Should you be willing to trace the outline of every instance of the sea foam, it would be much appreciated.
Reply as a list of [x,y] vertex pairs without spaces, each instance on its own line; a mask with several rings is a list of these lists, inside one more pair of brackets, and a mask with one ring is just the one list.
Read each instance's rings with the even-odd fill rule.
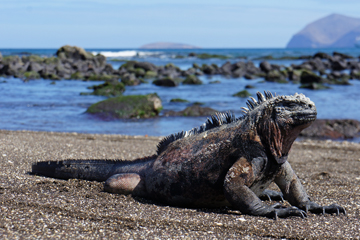
[[100,53],[100,54],[110,58],[121,58],[138,57],[143,57],[158,56],[162,53],[160,52],[149,52],[143,51],[129,50],[125,50],[123,51],[108,51],[92,52],[92,54],[96,55]]

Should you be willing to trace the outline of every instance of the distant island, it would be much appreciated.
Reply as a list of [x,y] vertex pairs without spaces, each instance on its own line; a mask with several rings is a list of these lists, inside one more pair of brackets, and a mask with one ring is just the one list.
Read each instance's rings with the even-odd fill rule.
[[186,44],[179,43],[163,42],[155,42],[157,43],[152,43],[141,46],[140,49],[199,49],[200,47],[190,45]]
[[345,48],[360,47],[360,18],[350,17],[338,14],[332,14],[330,15],[315,21],[309,24],[299,32],[294,35],[289,42],[286,47],[289,48],[321,48],[336,47]]

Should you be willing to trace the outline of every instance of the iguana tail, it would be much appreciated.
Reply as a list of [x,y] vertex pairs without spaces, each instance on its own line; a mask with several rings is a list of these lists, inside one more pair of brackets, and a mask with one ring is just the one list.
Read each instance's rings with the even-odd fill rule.
[[87,180],[94,181],[104,181],[114,174],[119,173],[140,173],[148,168],[152,163],[156,157],[155,154],[154,156],[138,159],[133,161],[113,160],[71,160],[53,161],[37,162],[32,165],[32,170],[31,174],[62,179],[69,179],[74,178]]

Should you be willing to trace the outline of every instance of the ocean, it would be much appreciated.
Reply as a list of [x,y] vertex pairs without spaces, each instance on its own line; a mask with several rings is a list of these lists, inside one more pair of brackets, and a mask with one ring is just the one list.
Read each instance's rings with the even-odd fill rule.
[[[162,136],[199,126],[206,121],[206,117],[169,117],[161,116],[150,119],[118,120],[101,119],[85,113],[86,109],[92,104],[105,99],[103,96],[80,95],[81,92],[91,92],[87,87],[102,83],[93,81],[63,80],[58,81],[46,80],[32,80],[25,82],[16,78],[6,78],[0,77],[0,129],[89,133],[139,135]],[[182,85],[172,88],[154,86],[151,82],[142,84],[138,86],[127,86],[124,95],[145,94],[156,92],[161,98],[164,111],[171,110],[180,111],[194,102],[199,102],[218,111],[233,111],[237,117],[242,114],[240,108],[246,106],[247,99],[231,96],[237,92],[243,90],[248,83],[256,87],[248,90],[253,96],[259,91],[267,90],[280,95],[287,95],[301,92],[315,102],[318,112],[318,118],[339,119],[353,119],[360,120],[360,103],[359,96],[360,80],[350,80],[351,86],[332,85],[330,89],[317,91],[299,88],[299,84],[290,83],[286,84],[267,82],[262,79],[248,80],[244,78],[230,79],[216,75],[211,77],[203,76],[198,77],[205,83],[201,85]],[[107,57],[107,61],[116,69],[128,60],[151,62],[158,66],[172,63],[184,70],[196,63],[200,65],[205,64],[216,64],[220,66],[226,62],[253,61],[256,66],[266,58],[274,58],[267,61],[274,64],[287,66],[300,63],[305,60],[292,60],[291,57],[311,55],[321,51],[330,54],[335,51],[347,54],[358,58],[360,54],[360,47],[350,49],[179,49],[175,50],[115,49],[85,49],[95,54],[100,53]],[[36,54],[42,56],[53,56],[57,49],[0,49],[3,56]],[[228,59],[213,58],[209,59],[199,59],[195,57],[189,57],[189,53],[203,53],[225,55]],[[174,103],[169,101],[173,98],[187,99],[191,103]],[[210,81],[220,80],[220,84],[210,84]]]

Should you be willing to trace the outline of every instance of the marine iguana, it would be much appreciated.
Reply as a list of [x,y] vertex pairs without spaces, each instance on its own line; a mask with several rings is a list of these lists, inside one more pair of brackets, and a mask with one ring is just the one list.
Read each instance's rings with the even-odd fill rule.
[[[236,118],[232,112],[218,113],[198,128],[165,137],[158,145],[157,154],[152,156],[132,161],[112,160],[71,160],[42,162],[34,163],[32,167],[33,174],[63,179],[76,178],[88,180],[105,181],[104,190],[108,192],[132,195],[150,199],[171,205],[190,207],[212,207],[229,206],[246,214],[273,218],[294,216],[307,217],[307,212],[320,213],[346,213],[344,208],[336,204],[328,206],[321,206],[311,201],[296,175],[287,160],[291,146],[301,130],[307,127],[316,119],[317,111],[314,103],[302,94],[298,94],[287,96],[273,96],[271,92],[265,90],[264,94],[257,92],[257,100],[251,97],[247,102],[248,108],[243,108],[244,116]],[[286,199],[293,207],[284,207],[279,203],[272,205],[265,204],[259,199],[264,197]],[[265,189],[274,181],[281,189],[282,193]]]

